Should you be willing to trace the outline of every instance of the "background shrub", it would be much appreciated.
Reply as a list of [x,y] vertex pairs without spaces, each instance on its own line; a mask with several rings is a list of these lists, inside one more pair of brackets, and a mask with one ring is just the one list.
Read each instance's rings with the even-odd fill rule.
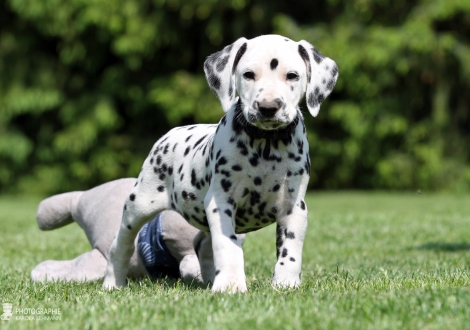
[[274,32],[296,40],[307,39],[339,64],[340,76],[334,92],[324,104],[318,118],[306,117],[312,160],[311,189],[412,189],[468,191],[470,187],[470,113],[470,2],[465,0],[354,0],[292,1],[236,0],[228,1],[206,0],[181,1],[177,0],[7,0],[0,3],[0,192],[28,192],[44,194],[87,188],[112,179],[137,175],[144,159],[154,142],[172,126],[203,122],[217,122],[223,114],[218,102],[205,82],[202,66],[206,57],[242,36],[249,38]]

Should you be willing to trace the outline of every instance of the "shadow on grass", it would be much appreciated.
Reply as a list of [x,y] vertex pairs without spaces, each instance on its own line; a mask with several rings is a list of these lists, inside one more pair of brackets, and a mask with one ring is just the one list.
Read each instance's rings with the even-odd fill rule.
[[470,250],[470,243],[462,242],[464,243],[456,243],[436,242],[431,242],[418,246],[408,248],[411,250],[427,250],[445,252],[456,252],[461,251]]
[[149,276],[145,276],[144,278],[127,278],[128,284],[130,285],[135,284],[142,281],[147,281],[153,285],[157,285],[170,288],[175,288],[177,287],[184,288],[187,290],[194,290],[207,289],[209,285],[204,285],[196,280],[188,281],[183,280],[169,276],[165,276],[160,278],[153,278]]

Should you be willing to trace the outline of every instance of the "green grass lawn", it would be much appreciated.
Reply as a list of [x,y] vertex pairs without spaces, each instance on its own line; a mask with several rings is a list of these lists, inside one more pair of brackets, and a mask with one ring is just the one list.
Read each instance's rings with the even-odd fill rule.
[[309,226],[304,248],[302,286],[297,290],[279,291],[270,286],[270,279],[275,261],[275,225],[248,235],[244,248],[249,294],[211,294],[209,289],[170,280],[153,281],[131,281],[129,287],[113,292],[102,291],[100,282],[85,284],[33,284],[29,278],[29,273],[36,264],[46,259],[70,259],[89,249],[85,236],[75,224],[52,232],[38,231],[35,221],[35,211],[39,198],[0,197],[0,296],[2,302],[12,303],[14,311],[18,308],[61,308],[61,321],[28,321],[22,320],[0,321],[2,329],[224,329],[462,329],[470,327],[470,195],[430,195],[346,192],[309,194],[306,200],[309,210]]

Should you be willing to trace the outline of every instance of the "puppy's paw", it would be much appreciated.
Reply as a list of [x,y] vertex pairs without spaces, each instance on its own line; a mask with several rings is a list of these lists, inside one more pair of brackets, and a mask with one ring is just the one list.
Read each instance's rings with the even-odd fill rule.
[[116,279],[116,277],[108,275],[107,274],[104,280],[102,288],[106,290],[111,290],[126,286],[126,280],[125,278],[120,280]]
[[301,283],[301,281],[300,276],[291,276],[289,277],[280,275],[276,276],[276,273],[273,277],[272,281],[272,285],[276,288],[281,289],[294,289],[299,287]]
[[242,293],[247,292],[247,288],[244,274],[239,276],[225,276],[222,274],[218,274],[215,278],[214,283],[212,287],[212,292],[225,292],[233,294],[238,292]]

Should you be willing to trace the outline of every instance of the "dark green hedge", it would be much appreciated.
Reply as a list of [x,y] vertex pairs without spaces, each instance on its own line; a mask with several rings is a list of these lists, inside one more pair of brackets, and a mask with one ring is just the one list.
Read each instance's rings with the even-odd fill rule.
[[314,189],[373,189],[470,190],[470,0],[326,0],[322,1],[176,0],[7,0],[0,2],[0,192],[52,193],[89,187],[119,177],[136,176],[149,149],[162,134],[173,126],[198,122],[216,122],[223,114],[219,104],[204,80],[202,68],[205,57],[242,36],[249,38],[262,34],[277,33],[297,40],[306,39],[339,64],[340,76],[336,88],[316,118],[309,117],[304,104],[312,157],[312,177],[309,186]]

